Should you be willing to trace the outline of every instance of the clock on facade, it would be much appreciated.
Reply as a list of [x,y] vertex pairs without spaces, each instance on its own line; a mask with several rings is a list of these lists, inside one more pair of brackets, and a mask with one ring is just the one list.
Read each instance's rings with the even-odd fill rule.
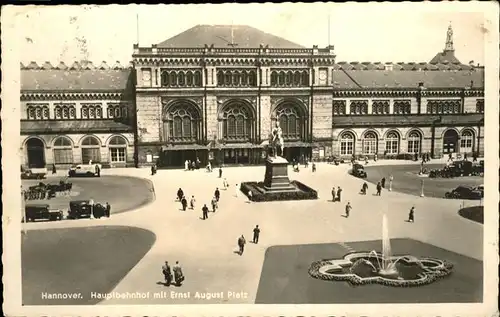
[[326,72],[322,71],[319,73],[319,78],[321,81],[325,81],[327,76]]

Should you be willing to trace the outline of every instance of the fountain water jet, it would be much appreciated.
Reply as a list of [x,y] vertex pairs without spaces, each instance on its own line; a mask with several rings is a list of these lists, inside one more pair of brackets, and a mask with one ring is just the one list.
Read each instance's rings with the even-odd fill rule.
[[382,260],[381,267],[378,272],[381,276],[392,277],[398,276],[398,272],[395,263],[391,259],[392,256],[391,251],[390,239],[389,235],[388,220],[385,213],[382,218]]

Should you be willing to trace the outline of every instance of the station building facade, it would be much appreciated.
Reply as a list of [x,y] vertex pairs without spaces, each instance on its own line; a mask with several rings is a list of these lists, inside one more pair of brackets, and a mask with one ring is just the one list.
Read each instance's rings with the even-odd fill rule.
[[134,73],[132,68],[119,65],[109,66],[105,63],[95,67],[91,62],[76,62],[72,65],[59,64],[55,66],[46,61],[42,66],[32,62],[28,65],[21,65],[21,129],[20,138],[21,164],[27,167],[46,167],[54,164],[58,167],[65,167],[80,163],[98,162],[106,166],[114,166],[121,167],[134,165],[135,142],[134,91]]
[[[47,64],[40,66],[32,63],[22,69],[22,100],[21,141],[25,163],[30,165],[43,145],[45,165],[64,161],[85,162],[91,157],[111,166],[136,165],[182,166],[185,160],[211,161],[215,164],[259,164],[265,161],[267,144],[272,127],[279,122],[284,134],[286,159],[307,159],[322,160],[334,156],[349,158],[353,155],[398,157],[404,154],[427,153],[436,158],[452,153],[482,154],[484,149],[484,69],[476,65],[460,63],[454,54],[451,26],[447,32],[445,49],[428,62],[417,63],[387,62],[337,62],[333,46],[307,48],[247,26],[216,26],[198,25],[161,43],[147,47],[134,46],[133,68],[80,65],[53,67]],[[67,159],[59,159],[58,149],[66,149]],[[128,110],[116,119],[115,107]]]

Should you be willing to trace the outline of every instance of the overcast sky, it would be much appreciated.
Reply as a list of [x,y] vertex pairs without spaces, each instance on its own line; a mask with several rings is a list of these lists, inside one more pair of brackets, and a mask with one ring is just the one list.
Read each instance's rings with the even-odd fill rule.
[[137,42],[137,13],[139,17],[139,37],[141,46],[149,46],[167,39],[198,24],[231,24],[248,25],[284,38],[307,47],[314,45],[325,47],[328,43],[328,20],[330,15],[330,43],[334,45],[338,61],[407,62],[429,61],[436,53],[443,50],[448,26],[451,22],[454,32],[454,44],[457,58],[465,64],[471,60],[484,64],[484,32],[488,32],[481,7],[462,6],[454,2],[449,3],[385,4],[249,4],[142,6],[137,5],[24,7],[16,19],[16,28],[19,33],[21,60],[24,64],[34,61],[41,63],[48,61],[56,65],[60,60],[70,64],[75,60],[88,59],[98,64],[102,61],[128,63],[131,59],[133,44]]

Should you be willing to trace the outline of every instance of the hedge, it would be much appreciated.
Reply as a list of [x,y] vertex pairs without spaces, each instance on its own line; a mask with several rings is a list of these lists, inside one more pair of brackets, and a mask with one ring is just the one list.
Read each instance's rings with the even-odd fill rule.
[[241,183],[240,187],[240,191],[244,193],[248,198],[248,192],[251,191],[252,192],[251,201],[256,202],[275,201],[298,200],[309,200],[318,199],[318,192],[306,185],[298,181],[291,181],[291,183],[294,187],[298,189],[297,191],[281,192],[271,192],[265,193],[258,188],[264,189],[264,182],[245,182]]

